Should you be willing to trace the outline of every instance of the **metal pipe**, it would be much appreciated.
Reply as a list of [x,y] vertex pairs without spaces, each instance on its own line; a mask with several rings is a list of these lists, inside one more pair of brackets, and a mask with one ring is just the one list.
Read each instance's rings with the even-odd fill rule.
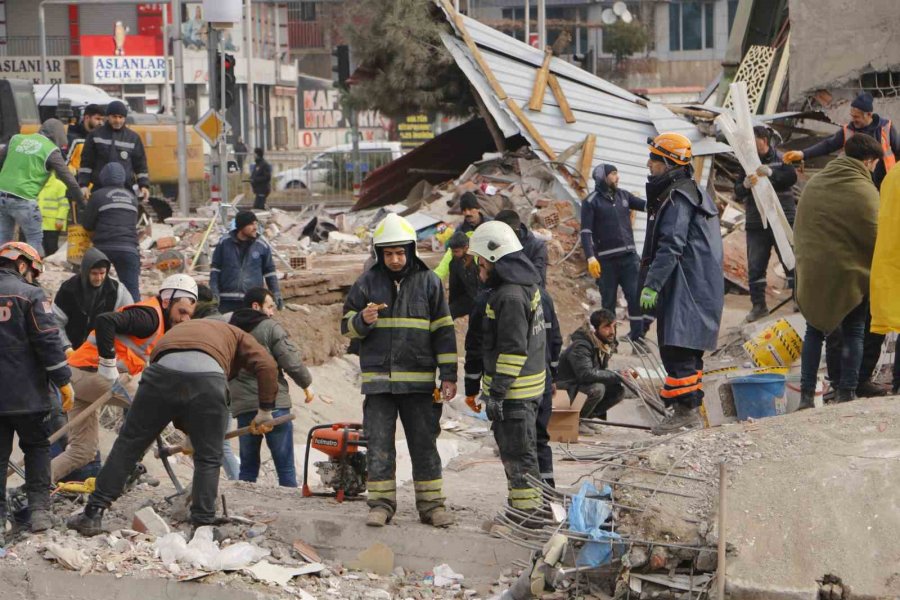
[[530,45],[530,0],[525,0],[524,25],[525,30],[524,39],[525,43]]
[[539,48],[542,52],[545,50],[547,41],[546,22],[546,0],[537,0],[537,18],[538,36]]
[[46,25],[44,2],[40,2],[38,13],[41,52],[40,61],[40,79],[42,84],[46,84],[47,75],[46,72],[47,50]]
[[169,42],[168,19],[168,4],[164,3],[161,5],[162,17],[163,51],[164,64],[166,65],[166,74],[163,89],[162,100],[164,109],[166,114],[173,114],[171,87],[169,83]]
[[252,61],[253,53],[252,49],[253,41],[253,21],[251,0],[245,0],[245,59],[247,63],[247,94],[248,110],[247,133],[246,140],[249,148],[254,149],[258,146],[256,138],[256,107],[255,88],[253,74]]
[[172,0],[174,33],[173,38],[174,92],[174,105],[176,120],[177,145],[176,154],[178,165],[178,199],[179,211],[183,217],[189,216],[190,206],[187,159],[187,143],[183,46],[181,22],[182,14],[182,0]]

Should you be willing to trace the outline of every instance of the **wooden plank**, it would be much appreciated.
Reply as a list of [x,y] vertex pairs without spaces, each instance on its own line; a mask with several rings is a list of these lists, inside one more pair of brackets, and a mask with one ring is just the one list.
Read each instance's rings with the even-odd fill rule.
[[558,78],[550,72],[548,82],[550,87],[567,124],[571,124],[577,121],[558,80]]
[[559,162],[566,162],[582,149],[585,142],[584,140],[572,145],[561,153],[559,154],[558,159]]
[[549,70],[552,57],[551,51],[547,48],[542,65],[537,72],[533,87],[532,94],[528,106],[529,110],[540,112],[542,108],[550,74]]
[[444,9],[453,20],[459,32],[489,84],[494,92],[500,100],[506,100],[508,96],[493,74],[471,36],[465,27],[462,15],[456,12],[449,0],[440,0]]
[[596,135],[592,134],[588,134],[584,140],[579,170],[585,182],[590,181],[593,160],[596,144]]
[[790,32],[789,32],[781,53],[774,77],[766,102],[764,114],[772,114],[776,112],[782,93],[788,72],[788,67],[790,51]]

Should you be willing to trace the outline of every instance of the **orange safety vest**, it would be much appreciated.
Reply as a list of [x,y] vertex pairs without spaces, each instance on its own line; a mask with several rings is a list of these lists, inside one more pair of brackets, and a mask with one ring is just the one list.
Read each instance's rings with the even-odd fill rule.
[[[883,152],[883,159],[886,173],[890,171],[896,163],[896,158],[892,150],[890,142],[890,132],[892,127],[892,123],[889,119],[881,128],[881,141]],[[846,124],[842,127],[844,135],[844,145],[856,132],[852,129],[850,129]]]
[[[117,361],[117,366],[121,372],[127,371],[130,375],[136,375],[144,369],[154,348],[165,333],[164,315],[158,298],[152,297],[141,302],[120,308],[119,312],[135,307],[149,307],[154,309],[157,315],[159,323],[157,330],[149,337],[145,338],[116,334],[114,344]],[[73,367],[80,368],[99,368],[99,355],[96,343],[96,331],[92,330],[87,339],[68,359],[68,364]]]

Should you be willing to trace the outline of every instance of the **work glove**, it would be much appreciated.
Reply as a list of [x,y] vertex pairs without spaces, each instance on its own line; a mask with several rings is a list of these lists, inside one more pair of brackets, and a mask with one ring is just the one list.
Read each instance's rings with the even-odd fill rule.
[[305,394],[305,403],[310,403],[314,401],[315,397],[312,387],[311,386],[309,387],[303,389],[303,390]]
[[275,295],[275,301],[277,310],[281,311],[284,309],[285,305],[283,298],[281,295],[277,295],[276,297]]
[[71,347],[67,347],[64,351],[67,359],[75,352],[75,349]]
[[801,151],[787,151],[783,156],[783,163],[789,164],[795,162],[799,162],[804,160],[804,153]]
[[761,165],[756,169],[756,174],[760,177],[770,177],[772,174],[772,170],[770,166],[765,165]]
[[465,401],[466,405],[475,413],[481,413],[483,406],[477,401],[476,396],[472,395],[473,396],[466,396]]
[[644,287],[640,296],[640,305],[642,309],[648,310],[653,309],[656,305],[658,297],[658,292],[648,287]]
[[493,422],[499,422],[503,421],[503,401],[492,396],[489,396],[486,402],[486,415],[489,420]]
[[101,357],[99,360],[99,364],[97,374],[110,382],[114,382],[118,379],[119,373],[116,364],[116,358],[105,358]]
[[68,383],[58,389],[62,397],[62,410],[67,413],[73,408],[75,396],[74,388],[71,383]]
[[268,422],[272,420],[272,411],[260,408],[250,424],[250,432],[255,435],[262,435],[271,432],[275,426]]
[[86,201],[89,199],[90,195],[90,188],[88,187],[82,187],[80,190],[82,194],[84,200]]
[[588,272],[593,279],[598,279],[601,274],[601,267],[599,261],[594,257],[590,257],[587,262],[587,268]]
[[140,189],[140,195],[144,203],[148,202],[150,197],[150,192],[149,188],[143,187],[141,188]]
[[55,228],[57,231],[61,231],[65,229],[66,221],[62,219],[57,219],[55,222]]
[[743,181],[743,186],[747,189],[749,189],[756,185],[759,179],[757,175],[753,173],[746,175]]

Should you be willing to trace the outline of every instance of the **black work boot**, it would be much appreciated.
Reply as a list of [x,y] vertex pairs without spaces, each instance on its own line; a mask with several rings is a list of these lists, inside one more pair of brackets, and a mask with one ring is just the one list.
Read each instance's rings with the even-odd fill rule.
[[769,315],[769,311],[766,305],[764,304],[753,304],[753,305],[750,311],[746,316],[744,320],[747,323],[751,323],[756,321]]
[[835,394],[835,403],[843,403],[851,401],[857,398],[855,390],[851,389],[847,389],[837,388]]
[[814,408],[814,398],[815,394],[814,391],[801,391],[801,399],[797,409],[798,411],[801,410],[810,409]]
[[45,509],[34,509],[31,511],[30,526],[31,533],[35,533],[45,531],[53,527],[53,521],[50,512]]
[[870,380],[858,384],[856,391],[856,396],[864,398],[888,396],[890,392],[890,390],[888,386],[876,383]]
[[82,513],[69,518],[67,522],[67,528],[75,530],[87,537],[92,537],[104,532],[102,525],[102,517],[105,509],[95,505],[88,504]]

